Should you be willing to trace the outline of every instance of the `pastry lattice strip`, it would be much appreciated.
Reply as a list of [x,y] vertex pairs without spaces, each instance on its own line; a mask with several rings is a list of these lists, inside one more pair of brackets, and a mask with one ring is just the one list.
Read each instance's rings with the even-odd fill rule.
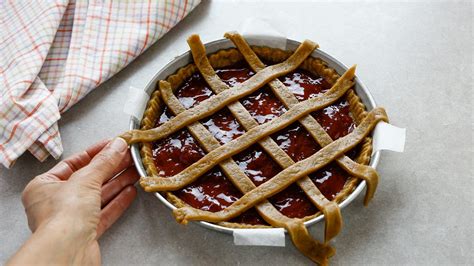
[[289,73],[297,68],[310,54],[314,50],[315,46],[311,45],[311,42],[307,41],[302,44],[287,60],[281,63],[270,66],[260,71],[246,81],[235,86],[202,102],[196,106],[181,113],[169,121],[156,128],[145,130],[132,130],[120,135],[127,143],[131,144],[141,142],[150,142],[164,138],[192,123],[207,117],[221,109],[245,96],[249,95],[263,86],[270,81],[278,77]]
[[[364,200],[364,204],[367,205],[371,198],[373,198],[378,182],[378,174],[372,167],[356,163],[346,156],[344,155],[336,159],[337,163],[346,171],[350,174],[358,178],[365,180],[367,184],[367,192]],[[231,40],[244,57],[247,62],[252,69],[257,72],[264,68],[265,66],[241,35],[235,32],[225,33],[225,37]],[[329,135],[317,121],[310,114],[298,120],[300,122],[321,147],[323,147],[329,144],[333,141]],[[279,80],[276,79],[269,82],[268,84],[274,93],[287,108],[290,108],[299,103],[295,95]],[[307,187],[307,183],[311,181],[306,177],[297,181],[300,187]]]
[[[322,263],[327,260],[328,256],[332,255],[334,251],[330,246],[319,243],[312,238],[306,228],[302,219],[296,219],[290,218],[282,214],[266,199],[255,206],[256,210],[268,223],[274,227],[282,227],[288,230],[292,239],[297,239],[294,244],[309,257],[316,261]],[[251,180],[236,163],[231,157],[219,163],[220,167],[230,181],[244,194],[249,192],[256,188],[255,184]],[[186,126],[193,136],[201,145],[206,153],[221,146],[218,141],[199,121]],[[161,80],[159,88],[163,99],[167,106],[174,114],[178,114],[186,110],[174,94],[169,83]],[[335,211],[339,210],[337,204]],[[181,220],[184,224],[187,220]]]
[[[344,95],[344,93],[353,85],[351,81],[354,71],[347,71],[330,90],[323,95],[326,97],[319,97],[306,100],[291,108],[285,113],[267,123],[254,127],[241,136],[211,151],[196,162],[179,173],[170,177],[159,177],[155,176],[142,179],[141,183],[147,191],[168,190],[176,190],[196,180],[200,176],[218,164],[219,162],[239,153],[262,139],[281,130],[295,122],[300,118],[312,112],[328,106]],[[182,112],[175,117],[186,112]]]
[[310,173],[320,169],[338,157],[352,149],[368,135],[378,122],[383,121],[387,121],[386,114],[382,108],[374,108],[354,131],[347,135],[334,141],[306,159],[302,160],[283,170],[266,182],[249,192],[245,194],[239,199],[223,210],[215,212],[204,211],[189,207],[185,207],[175,210],[175,215],[179,221],[196,220],[202,220],[212,222],[219,222],[231,219],[235,217],[259,203],[263,199],[268,198],[280,192],[297,180]]
[[[150,192],[160,190],[176,190],[194,181],[221,161],[226,159],[242,151],[264,138],[283,129],[296,121],[300,118],[312,112],[328,106],[344,95],[344,94],[352,85],[353,71],[347,71],[336,83],[334,86],[321,97],[314,98],[306,100],[291,108],[279,117],[249,130],[241,136],[231,141],[208,153],[196,162],[176,175],[169,177],[160,177],[156,176],[143,178],[141,182],[145,189]],[[185,111],[179,114],[174,118],[164,124],[171,122]]]
[[[284,167],[289,167],[273,178],[260,186],[261,187],[255,188],[257,189],[253,188],[252,189],[249,193],[244,195],[241,199],[245,199],[240,202],[250,199],[250,201],[248,201],[244,204],[240,204],[236,202],[233,205],[226,209],[218,213],[211,213],[198,210],[191,208],[186,208],[180,209],[176,212],[178,217],[184,221],[187,219],[199,219],[211,221],[221,221],[225,220],[230,219],[229,216],[236,215],[242,211],[243,209],[247,209],[250,208],[259,202],[262,198],[261,196],[263,191],[263,198],[266,198],[278,192],[287,187],[287,186],[297,180],[299,184],[303,184],[303,188],[307,194],[308,194],[312,195],[306,191],[308,190],[312,190],[316,189],[319,194],[320,198],[318,198],[319,202],[317,200],[316,203],[321,203],[321,202],[325,203],[324,200],[328,201],[326,200],[322,194],[317,189],[309,178],[308,179],[307,181],[311,182],[311,185],[315,187],[313,188],[309,187],[309,189],[305,189],[304,182],[304,178],[303,181],[299,181],[301,177],[306,174],[300,175],[305,172],[300,169],[297,167],[303,165],[304,165],[303,162],[307,162],[308,159],[308,162],[311,157],[314,160],[315,155],[317,158],[316,154],[290,167],[289,166],[294,163],[288,155],[283,151],[269,138],[268,138],[261,140],[260,139],[262,138],[254,138],[255,140],[260,140],[261,145],[269,152],[272,157],[278,156],[278,153],[284,152],[284,156],[276,157],[279,158],[283,158],[283,159],[279,161],[277,160],[278,163]],[[193,41],[193,36],[190,40],[190,45],[192,49],[196,64],[208,83],[210,84],[212,89],[217,93],[223,92],[224,90],[228,89],[227,85],[220,80],[217,76],[207,60],[205,51],[203,46],[200,42],[199,39]],[[256,123],[245,108],[238,102],[237,103],[239,104],[231,104],[229,107],[234,114],[234,115],[237,114],[236,117],[243,126],[248,130],[254,127],[266,129],[270,128],[271,129],[266,131],[264,130],[265,134],[263,134],[261,129],[252,131],[258,135],[264,136],[267,136],[275,131],[276,131],[281,128],[281,124],[283,123],[280,123],[280,128],[277,128],[279,123],[274,123],[277,127],[274,127],[272,132],[271,127],[265,126],[264,125],[260,126],[256,126],[257,123]],[[341,97],[344,92],[349,88],[352,86],[352,82],[348,83],[347,81],[352,79],[353,75],[353,69],[352,72],[347,75],[346,75],[345,79],[340,79],[343,81],[339,83],[335,83],[337,84],[329,91],[332,92],[336,91],[336,92],[340,93],[335,95],[332,95],[334,99],[332,101],[317,101],[313,101],[313,105],[316,103],[316,108],[313,106],[313,109],[309,108],[307,109],[303,108],[301,109],[313,111],[320,108],[324,107]],[[302,241],[294,241],[295,243],[300,249],[307,249],[306,252],[302,250],[303,252],[314,260],[319,262],[323,262],[327,259],[328,251],[324,252],[326,256],[315,256],[318,252],[315,251],[319,249],[319,253],[323,251],[320,246],[318,247],[313,244],[314,245],[309,245],[309,243],[305,243],[304,247],[301,246]],[[207,156],[208,158],[204,158],[197,162],[199,166],[193,165],[193,169],[198,169],[198,174],[196,174],[196,171],[189,171],[192,173],[188,173],[188,178],[187,178],[183,178],[188,180],[184,183],[182,183],[178,182],[180,187],[189,183],[193,181],[193,175],[196,179],[203,171],[207,171],[209,169],[209,165],[210,164],[206,163],[207,159],[212,158],[212,156],[208,156],[210,154],[208,153],[205,157]],[[257,57],[253,54],[253,55],[247,52],[245,50],[246,47],[241,45],[237,45],[244,55],[244,59],[245,57],[249,63],[257,72],[257,74],[253,77],[257,76],[262,73],[271,68],[271,67],[261,70],[262,66],[259,66],[259,61],[261,65],[263,65]],[[151,134],[139,134],[126,135],[125,137],[128,142],[136,142],[141,140],[136,140],[141,138],[146,140],[148,138],[162,138],[168,135],[173,132],[170,132],[166,133],[167,128],[165,126],[164,128],[165,134],[160,134],[158,132],[151,132],[150,129],[148,133],[153,133]],[[271,205],[263,208],[264,210],[268,211],[271,206],[274,210],[270,211],[271,214],[273,212],[272,211],[277,213],[281,216],[285,217],[286,219],[280,217],[276,219],[281,222],[282,221],[286,221],[286,223],[283,227],[287,228],[291,235],[291,231],[295,232],[300,231],[301,231],[301,227],[296,230],[294,228],[295,221],[299,219],[290,219],[287,217],[280,214],[272,205],[267,202],[269,201],[265,201],[265,203]],[[222,168],[235,169],[235,167],[239,168],[238,167],[233,160],[229,157],[234,154],[235,154],[235,152],[233,153],[229,153],[228,152],[226,156],[222,156],[219,158],[214,158],[214,160],[212,166],[220,162],[221,168],[224,163],[224,165],[228,164],[229,165]],[[172,110],[176,112],[178,116],[174,118],[174,120],[178,120],[178,125],[179,123],[179,115],[180,111],[183,119],[183,117],[186,119],[187,117],[189,121],[193,122],[192,119],[194,118],[189,119],[190,117],[191,116],[183,116],[183,112],[184,113],[188,112],[190,114],[195,114],[196,118],[197,116],[198,118],[194,120],[196,121],[201,118],[200,115],[202,116],[202,109],[201,111],[201,115],[198,110],[197,114],[193,112],[188,110],[183,110],[185,109],[182,106],[179,106],[183,109],[176,108],[176,106]],[[238,169],[236,169],[240,172],[241,172],[246,179],[246,182],[242,181],[242,177],[240,181],[235,181],[234,179],[234,183],[236,183],[241,184],[239,187],[244,193],[249,191],[249,184],[248,182],[255,187],[248,177],[244,176],[246,175]],[[145,185],[148,185],[148,188],[152,187],[152,191],[154,185],[156,189],[160,187],[160,185],[157,186],[157,177],[153,177],[151,178],[147,180],[142,180],[142,183],[145,183]],[[384,114],[378,114],[380,116],[376,119],[374,118],[370,121],[366,123],[369,123],[367,127],[367,124],[363,133],[358,133],[361,134],[368,134],[371,125],[374,125],[374,121],[382,119],[386,119],[385,118]],[[291,116],[285,120],[280,117],[279,122],[287,122],[290,121],[291,123],[297,120],[302,117],[301,112],[294,112],[292,112],[297,114],[292,116]],[[197,122],[187,126],[191,129],[191,130],[196,132],[197,131],[202,133],[203,128],[208,134],[210,134],[204,127]],[[283,102],[287,107],[291,107],[296,104],[297,106],[294,108],[292,108],[286,113],[291,113],[289,112],[294,111],[299,108],[295,108],[297,107],[301,107],[305,105],[303,104],[298,104],[295,102],[291,102],[291,97],[290,100],[284,101]],[[322,147],[328,144],[333,140],[323,131],[326,135],[322,135],[322,137],[318,137],[324,139],[322,140],[318,140]],[[294,172],[294,169],[298,169],[300,174],[295,174],[293,175],[293,179],[288,180],[289,179],[284,177],[284,174],[289,173],[293,170]],[[253,83],[249,81],[251,90],[246,90],[252,92],[263,85],[259,84],[258,83],[257,85],[255,81]],[[177,104],[171,104],[170,102],[174,101],[172,99],[178,100],[169,95],[169,92],[167,96],[163,98],[168,99],[164,101],[168,101],[168,104],[170,108],[171,109],[173,105]],[[222,147],[216,148],[220,144],[214,138],[214,144],[211,144],[211,146],[205,148],[209,150],[213,148],[212,146],[216,146],[215,148],[218,150],[224,148]],[[302,44],[302,49],[300,46],[299,50],[301,54],[301,50],[305,51],[305,54],[304,58],[300,56],[300,60],[305,58],[309,55],[308,50],[308,47],[306,47],[306,52],[303,45]],[[271,87],[275,90],[275,86],[277,89],[281,85],[285,86],[282,83],[278,84],[279,81],[273,81],[269,84],[274,86]],[[261,80],[267,79],[272,76],[271,73],[269,73],[268,77],[264,76],[266,75],[261,75],[260,80],[257,77],[257,82]],[[312,121],[311,121],[305,124],[312,126],[314,128],[315,121],[317,126],[322,130],[322,129],[313,118],[314,122]],[[234,38],[231,37],[236,44],[238,44],[239,38],[238,39],[239,35],[234,35],[233,34]],[[282,186],[281,187],[281,183],[279,188],[278,183],[279,182],[275,182],[276,179],[281,179],[280,182],[285,181],[286,184]],[[178,178],[175,176],[171,178],[166,178],[167,182],[174,178],[175,180],[171,180],[174,181],[180,180],[179,175]],[[168,189],[172,190],[174,188],[172,187],[167,187],[166,184],[160,188],[165,190]],[[357,165],[349,159],[346,157],[349,161],[348,163],[346,159],[346,165],[348,165],[352,162],[352,166]],[[219,106],[219,102],[217,101],[216,100],[214,106],[217,106],[213,109],[220,109]],[[244,144],[244,148],[240,147],[240,149],[237,145],[237,149],[233,150],[237,152],[239,151],[246,148]],[[350,145],[346,145],[347,147],[351,147],[355,146],[358,142],[358,141]],[[292,236],[293,240],[297,240],[298,236],[294,234],[292,234]],[[336,145],[332,143],[331,147],[325,148],[322,149],[324,150],[331,150],[330,148]],[[250,57],[250,60],[252,56],[253,56],[258,60],[256,61],[249,60]],[[335,158],[330,157],[326,159],[328,162]],[[296,68],[299,64],[296,65],[295,62],[293,62],[293,68]],[[204,112],[206,116],[213,113],[211,111],[206,114],[205,112]],[[166,95],[166,91],[167,90],[163,89],[163,95]],[[339,91],[337,90],[333,90],[335,86],[337,89],[339,84]],[[312,101],[306,100],[308,101],[303,102],[304,103],[306,102],[306,105],[311,105],[307,103]],[[301,119],[302,120],[307,119],[310,116],[307,116]],[[344,159],[343,159],[339,160],[343,162],[340,163],[344,165]],[[188,125],[186,124],[188,123],[183,123],[181,120],[181,125]],[[321,204],[316,204],[321,210]],[[242,86],[241,90],[245,90],[246,87]],[[177,126],[179,127],[173,127],[176,131],[176,128],[182,128],[182,126],[181,127]],[[309,50],[310,53],[315,47],[314,45],[313,48]],[[205,62],[204,66],[199,64],[203,62]],[[276,95],[280,98],[282,98],[281,93],[280,95]],[[376,118],[377,114],[376,113],[375,115],[371,113],[373,117],[375,116]],[[312,168],[310,167],[306,169],[313,169],[314,172],[316,170]],[[303,113],[303,115],[309,114],[309,112],[305,112],[307,113]],[[234,210],[234,214],[233,215],[231,211],[229,210]],[[276,188],[273,183],[277,183],[277,184]],[[307,42],[305,46],[310,46]],[[243,94],[239,97],[241,97],[245,96],[245,94]],[[249,133],[248,131],[244,136],[248,135]],[[247,139],[252,139],[252,137],[247,137]],[[343,155],[343,151],[338,153]],[[233,91],[230,89],[225,92]],[[232,96],[232,93],[227,93],[231,96]],[[223,146],[233,146],[231,145],[227,145],[227,144]],[[349,167],[342,167],[348,169],[346,168],[352,169]],[[235,174],[235,171],[232,170],[233,172],[231,173]],[[354,170],[351,171],[353,172],[349,171],[351,173],[356,171]],[[158,178],[162,180],[159,181],[163,181],[163,178]],[[278,65],[280,65],[280,66],[285,64],[283,63]],[[164,86],[163,84],[163,88],[166,88],[165,84]],[[223,95],[226,93],[222,93],[219,95]],[[350,136],[354,135],[356,135],[351,133]],[[266,205],[263,203],[258,206],[262,205]],[[294,53],[297,55],[298,51]],[[254,140],[253,142],[250,142],[250,144],[253,144]],[[308,252],[312,253],[314,254],[308,254]],[[298,56],[294,56],[293,60],[296,57]],[[326,93],[330,95],[332,94],[330,93]],[[209,139],[207,136],[207,140],[209,141]],[[187,169],[183,171],[185,173]],[[273,225],[276,223],[270,223]],[[278,76],[276,74],[275,78]],[[359,141],[363,138],[358,138],[360,139]],[[299,244],[295,242],[300,242]],[[237,39],[234,37],[237,36]],[[194,50],[193,47],[193,43],[194,45]],[[271,72],[272,71],[267,71],[267,72]],[[280,72],[285,72],[286,71],[282,71]],[[153,134],[154,133],[158,133],[158,134]],[[199,135],[197,134],[192,134],[195,135]],[[190,177],[192,178],[190,180],[189,177]],[[338,208],[335,209],[338,211]],[[265,215],[262,216],[265,218]],[[290,61],[292,60],[288,60],[286,61]],[[287,64],[287,66],[289,65],[291,64]],[[291,69],[292,67],[288,67]],[[279,74],[282,75],[286,73],[284,73],[283,74]],[[236,90],[238,89],[234,89],[234,91]],[[237,99],[239,98],[237,95]],[[213,97],[214,99],[217,97]],[[296,98],[294,100],[298,101],[296,99]],[[212,107],[212,103],[211,101],[211,105]],[[153,131],[157,131],[156,129]],[[262,134],[258,134],[258,133],[262,133]],[[344,141],[340,141],[338,142],[342,142]],[[340,157],[344,158],[344,156]],[[172,182],[168,182],[169,184]],[[253,202],[252,204],[252,200],[253,198]],[[302,226],[302,222],[300,222],[301,224]],[[304,241],[302,242],[306,242],[308,241]],[[285,113],[284,115],[281,116],[285,116]],[[249,50],[251,50],[250,47]],[[198,163],[201,162],[201,164]],[[226,171],[226,169],[223,170]],[[308,188],[308,186],[305,187]],[[304,235],[304,233],[301,234]],[[194,108],[197,109],[199,108]],[[250,120],[249,118],[250,115]],[[279,119],[274,119],[277,120]],[[364,122],[366,121],[365,119]],[[169,127],[168,130],[169,132]],[[333,155],[336,156],[338,155]],[[182,178],[181,181],[183,180]]]
[[[325,236],[325,242],[327,242],[339,233],[342,225],[342,220],[339,208],[336,202],[327,200],[312,181],[307,176],[297,181],[297,183],[306,194],[313,204],[324,213],[326,219]],[[189,37],[188,41],[195,63],[201,74],[210,86],[214,93],[218,94],[231,88],[221,80],[217,75],[206,56],[206,51],[204,46],[197,35]],[[284,169],[295,163],[289,155],[278,146],[272,138],[267,137],[262,139],[258,142],[263,149]],[[238,100],[227,107],[233,115],[247,131],[259,125],[244,106]],[[246,54],[243,58],[247,59]],[[316,48],[316,44],[312,44]]]

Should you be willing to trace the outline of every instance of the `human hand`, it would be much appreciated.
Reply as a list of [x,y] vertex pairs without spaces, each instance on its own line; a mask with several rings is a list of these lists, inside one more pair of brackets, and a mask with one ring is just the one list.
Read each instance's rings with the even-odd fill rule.
[[[35,258],[34,254],[40,255],[47,263],[100,264],[100,252],[97,240],[123,213],[128,207],[136,196],[136,188],[132,185],[140,178],[132,165],[133,164],[124,139],[117,138],[112,141],[103,141],[98,143],[81,153],[74,155],[58,164],[47,172],[36,177],[28,184],[23,192],[22,200],[28,219],[28,225],[33,233],[32,237],[9,262],[13,264],[17,263],[22,264],[29,262],[38,263],[39,258]],[[52,254],[46,254],[42,247],[46,243],[59,245],[55,251],[50,245],[47,249],[52,251]]]

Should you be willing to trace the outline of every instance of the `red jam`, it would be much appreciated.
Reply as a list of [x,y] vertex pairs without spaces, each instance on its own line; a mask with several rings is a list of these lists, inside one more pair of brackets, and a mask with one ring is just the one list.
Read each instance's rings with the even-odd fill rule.
[[[195,208],[215,212],[224,209],[240,198],[242,194],[226,177],[219,168],[215,167],[190,185],[175,192],[178,197]],[[155,142],[153,146],[153,158],[161,176],[171,176],[178,173],[204,156],[205,152],[187,130],[182,130],[165,139]],[[244,172],[257,186],[267,181],[280,172],[281,168],[259,145],[256,144],[232,158]],[[297,122],[270,137],[295,161],[303,160],[318,151],[320,147],[301,124]],[[332,105],[312,114],[330,136],[334,139],[347,135],[355,128],[355,123],[350,115],[348,101],[342,100]],[[242,104],[260,125],[283,114],[286,109],[269,87],[265,87],[240,100]],[[314,214],[318,211],[298,185],[294,184],[268,200],[286,216],[299,218]],[[317,77],[304,70],[297,70],[279,79],[294,93],[299,101],[319,96],[332,87],[323,78]],[[225,108],[201,122],[222,145],[245,133],[244,129],[228,110]],[[328,199],[333,199],[343,187],[349,175],[336,164],[332,163],[322,169],[310,175],[311,179]],[[186,108],[191,108],[214,94],[199,73],[193,74],[176,92],[176,96]],[[236,65],[228,68],[215,70],[219,77],[231,87],[243,82],[255,74],[246,65]],[[249,224],[265,224],[264,220],[259,216],[255,209],[251,209],[231,221]],[[156,124],[159,125],[169,120],[173,116],[166,107]]]

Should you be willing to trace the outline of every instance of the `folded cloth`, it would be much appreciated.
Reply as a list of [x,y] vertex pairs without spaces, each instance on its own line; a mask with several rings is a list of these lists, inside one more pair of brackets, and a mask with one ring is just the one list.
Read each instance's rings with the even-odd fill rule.
[[28,150],[40,161],[45,160],[50,153],[56,160],[62,153],[63,149],[57,123],[61,113],[67,110],[100,84],[122,69],[174,26],[199,4],[200,0],[84,1],[79,0],[33,1],[7,1],[0,1],[0,88],[1,92],[0,105],[0,161],[6,168],[10,167],[19,156]]

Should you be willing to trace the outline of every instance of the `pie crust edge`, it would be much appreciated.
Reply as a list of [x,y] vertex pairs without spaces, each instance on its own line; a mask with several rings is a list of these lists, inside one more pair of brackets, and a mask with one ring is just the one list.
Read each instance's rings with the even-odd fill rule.
[[[333,68],[329,67],[327,63],[321,59],[310,56],[298,67],[323,78],[332,86],[340,76]],[[158,88],[152,94],[145,110],[141,123],[140,130],[146,130],[154,128],[156,120],[163,110],[164,104]],[[236,48],[230,48],[228,49],[223,49],[208,55],[209,60],[213,68],[220,68],[229,66],[245,59],[242,55]],[[270,47],[252,46],[252,49],[259,57],[267,62],[274,64],[282,62],[288,58],[293,52]],[[355,92],[353,87],[346,92],[344,97],[349,103],[350,112],[357,126],[364,119],[367,114],[365,106]],[[188,78],[199,70],[193,62],[187,65],[180,68],[173,74],[167,77],[165,81],[170,82],[173,92]],[[148,175],[158,175],[158,170],[154,163],[152,155],[152,143],[141,143],[140,152],[143,164]],[[370,161],[372,149],[372,141],[370,137],[366,137],[360,145],[360,149],[355,160],[356,163],[367,165]],[[343,188],[336,196],[333,200],[339,204],[350,195],[361,181],[361,179],[349,176]],[[159,192],[165,195],[166,199],[177,208],[190,206],[171,192]],[[272,226],[260,225],[255,225],[227,222],[220,222],[219,225],[230,228],[268,228]],[[306,222],[319,216],[323,213],[319,211],[315,214],[301,218]]]

